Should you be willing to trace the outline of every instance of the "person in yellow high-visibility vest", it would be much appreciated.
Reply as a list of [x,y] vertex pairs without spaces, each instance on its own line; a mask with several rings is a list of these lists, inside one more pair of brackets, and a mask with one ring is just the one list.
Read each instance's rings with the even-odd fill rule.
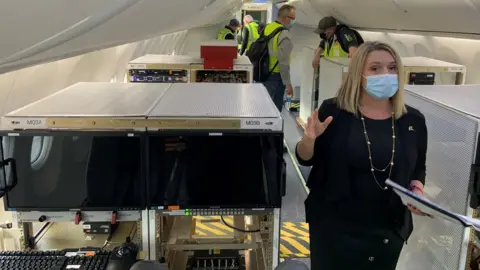
[[290,58],[293,47],[292,37],[288,29],[292,27],[295,23],[296,14],[293,6],[286,4],[281,7],[278,11],[277,21],[267,24],[263,31],[263,35],[268,36],[280,27],[287,28],[279,32],[272,38],[270,39],[268,44],[269,60],[269,70],[270,74],[267,79],[263,84],[267,89],[274,103],[279,111],[282,112],[285,90],[287,91],[287,95],[292,96],[293,94],[293,89],[290,77]]
[[236,31],[238,31],[241,27],[240,22],[236,19],[232,19],[228,25],[227,25],[223,28],[217,33],[217,40],[235,40]]
[[259,37],[259,26],[258,22],[254,21],[253,17],[250,15],[246,15],[243,20],[244,26],[243,28],[242,41],[240,52],[240,55],[242,55],[246,52],[247,52],[252,43],[256,41]]
[[354,30],[343,24],[337,25],[337,20],[333,17],[330,16],[322,18],[319,22],[318,27],[314,32],[320,35],[321,41],[319,46],[316,50],[312,63],[312,67],[316,69],[322,56],[327,58],[338,57],[352,57],[355,53],[357,49],[363,42],[360,35]]

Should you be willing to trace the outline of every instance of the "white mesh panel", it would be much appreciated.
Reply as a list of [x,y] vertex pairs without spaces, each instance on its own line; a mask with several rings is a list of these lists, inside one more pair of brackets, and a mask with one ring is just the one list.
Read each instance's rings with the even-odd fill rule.
[[[424,191],[427,198],[450,210],[462,214],[468,214],[468,189],[471,169],[478,131],[478,120],[457,112],[450,108],[438,104],[407,91],[405,99],[407,104],[420,110],[425,115],[428,131],[427,174],[426,186]],[[451,270],[460,268],[465,269],[465,255],[464,241],[467,231],[460,226],[446,221],[414,216],[414,231],[402,252],[397,269],[420,270],[438,270],[442,269]]]

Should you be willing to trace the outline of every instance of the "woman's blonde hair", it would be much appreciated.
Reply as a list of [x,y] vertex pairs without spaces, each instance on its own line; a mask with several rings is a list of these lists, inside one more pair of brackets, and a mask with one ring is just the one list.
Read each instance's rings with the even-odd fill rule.
[[398,77],[398,90],[394,96],[390,99],[392,103],[394,115],[397,120],[399,118],[406,113],[406,108],[404,102],[404,80],[403,65],[400,57],[394,49],[390,45],[380,42],[366,42],[359,47],[356,53],[350,62],[347,75],[340,88],[337,94],[337,103],[340,108],[352,113],[358,116],[358,110],[362,89],[362,76],[364,67],[368,56],[371,52],[378,51],[386,51],[393,57],[397,65]]

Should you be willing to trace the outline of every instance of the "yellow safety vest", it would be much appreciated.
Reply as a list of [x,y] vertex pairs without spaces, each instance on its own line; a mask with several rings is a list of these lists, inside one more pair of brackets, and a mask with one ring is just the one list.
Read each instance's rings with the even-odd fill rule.
[[[275,35],[274,38],[270,39],[268,46],[269,52],[269,72],[275,65],[275,67],[272,72],[273,73],[279,73],[280,71],[280,67],[278,63],[277,65],[278,59],[278,54],[279,50],[278,45],[278,39],[281,32],[281,31]],[[270,23],[265,27],[264,31],[264,35],[267,36],[269,35],[278,28],[283,26],[283,25],[275,21],[271,23]]]
[[229,29],[225,27],[223,28],[218,32],[217,36],[217,40],[225,40],[225,38],[227,34],[231,34],[235,35],[234,32],[233,32]]
[[249,49],[252,43],[256,41],[259,37],[260,36],[258,32],[258,25],[256,22],[252,22],[246,25],[247,30],[248,28],[249,33],[247,45],[245,52]]
[[342,48],[338,40],[337,40],[335,36],[334,39],[332,43],[332,47],[330,49],[329,46],[329,41],[325,42],[325,49],[323,54],[325,58],[344,57],[348,57],[348,52],[345,52]]

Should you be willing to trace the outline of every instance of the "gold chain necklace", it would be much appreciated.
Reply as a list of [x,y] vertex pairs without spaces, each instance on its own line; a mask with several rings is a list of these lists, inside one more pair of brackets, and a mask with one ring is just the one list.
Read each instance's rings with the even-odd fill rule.
[[373,165],[371,147],[371,142],[370,142],[366,127],[365,120],[363,115],[360,111],[361,116],[361,120],[363,125],[364,134],[367,145],[369,157],[371,172],[376,183],[382,190],[386,190],[389,188],[385,185],[383,188],[378,181],[375,175],[375,171],[384,172],[389,168],[389,174],[387,179],[391,179],[390,178],[394,164],[395,148],[395,141],[396,137],[395,134],[395,130],[394,113],[392,112],[392,146],[392,155],[390,160],[388,164],[383,169],[379,169],[377,168]]

